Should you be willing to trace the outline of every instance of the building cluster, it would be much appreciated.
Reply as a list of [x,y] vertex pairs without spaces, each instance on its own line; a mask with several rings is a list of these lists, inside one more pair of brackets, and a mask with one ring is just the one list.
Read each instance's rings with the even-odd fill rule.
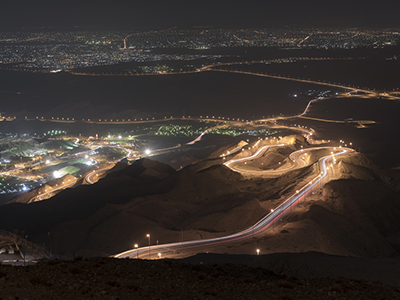
[[[119,64],[125,62],[135,62],[174,61],[179,60],[192,61],[203,58],[210,60],[220,59],[222,55],[205,55],[203,50],[215,48],[244,47],[314,48],[323,48],[328,49],[337,48],[348,49],[362,47],[382,47],[398,44],[400,37],[400,30],[328,30],[306,29],[247,29],[243,30],[215,29],[200,29],[180,30],[174,28],[166,30],[134,33],[113,31],[103,32],[76,31],[72,32],[0,32],[0,68],[53,72],[80,68]],[[175,52],[162,50],[166,48],[174,48]]]

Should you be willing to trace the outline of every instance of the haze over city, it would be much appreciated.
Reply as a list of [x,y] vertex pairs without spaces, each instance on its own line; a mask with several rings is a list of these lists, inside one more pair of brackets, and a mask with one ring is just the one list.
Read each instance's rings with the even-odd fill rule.
[[269,298],[290,299],[398,299],[400,284],[399,240],[400,192],[399,122],[400,101],[399,70],[400,42],[399,3],[387,1],[371,4],[360,1],[227,1],[191,3],[180,1],[130,2],[11,1],[3,5],[0,32],[0,299],[261,299]]
[[355,0],[351,1],[318,1],[314,0],[302,1],[289,0],[279,1],[266,1],[254,0],[245,2],[239,1],[204,1],[190,3],[178,0],[168,2],[159,0],[150,2],[126,1],[115,1],[111,3],[107,1],[51,1],[41,0],[33,2],[21,0],[4,3],[3,8],[4,14],[1,21],[2,27],[78,26],[100,26],[109,29],[158,28],[156,27],[167,28],[173,26],[216,26],[224,28],[261,27],[280,27],[284,26],[305,27],[309,26],[318,27],[387,27],[400,26],[397,13],[400,7],[398,2],[385,0],[378,3]]

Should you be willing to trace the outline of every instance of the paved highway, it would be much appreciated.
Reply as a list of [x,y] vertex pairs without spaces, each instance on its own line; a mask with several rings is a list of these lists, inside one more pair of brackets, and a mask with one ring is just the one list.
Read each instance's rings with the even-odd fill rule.
[[90,184],[93,184],[97,182],[99,178],[99,174],[103,173],[109,170],[115,166],[115,164],[110,162],[109,161],[109,166],[100,169],[96,168],[87,173],[85,177],[85,181]]
[[307,79],[302,79],[298,78],[288,77],[276,75],[271,75],[263,73],[259,73],[248,71],[231,70],[227,69],[222,69],[210,68],[207,70],[214,71],[224,72],[231,73],[237,73],[241,74],[258,76],[279,79],[309,83],[319,85],[329,86],[344,89],[351,90],[355,92],[365,92],[363,93],[377,95],[374,91],[352,87],[347,86],[343,85],[326,82],[315,81]]
[[[274,147],[280,147],[286,145],[284,144],[279,144],[275,145],[267,145],[262,147],[256,152],[252,155],[247,157],[236,159],[231,160],[223,164],[235,171],[240,172],[246,172],[249,170],[238,168],[236,168],[233,166],[239,163],[248,161],[256,159],[262,157],[267,150]],[[267,170],[264,172],[268,172],[271,170]]]

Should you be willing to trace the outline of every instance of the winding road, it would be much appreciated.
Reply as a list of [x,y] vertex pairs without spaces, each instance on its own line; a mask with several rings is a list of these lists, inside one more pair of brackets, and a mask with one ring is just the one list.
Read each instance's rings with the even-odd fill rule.
[[310,152],[318,150],[331,150],[333,147],[317,147],[301,149],[291,153],[289,156],[290,161],[290,165],[286,167],[280,168],[273,170],[253,170],[241,168],[235,165],[255,159],[262,157],[268,149],[275,147],[284,146],[289,144],[280,144],[276,145],[269,145],[261,147],[256,153],[248,157],[237,159],[230,160],[229,162],[225,163],[225,165],[234,171],[242,173],[246,173],[256,175],[282,175],[287,172],[290,171],[305,167],[307,164],[305,157]]

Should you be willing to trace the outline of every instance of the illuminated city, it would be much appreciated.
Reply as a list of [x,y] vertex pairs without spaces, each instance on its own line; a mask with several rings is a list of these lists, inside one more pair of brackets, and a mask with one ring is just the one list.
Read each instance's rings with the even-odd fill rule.
[[[1,68],[16,70],[48,72],[57,72],[90,67],[112,65],[128,62],[139,63],[137,68],[126,73],[140,74],[153,73],[166,71],[173,72],[179,72],[183,70],[193,70],[201,66],[198,61],[214,64],[235,60],[240,60],[238,55],[213,55],[193,52],[193,50],[201,51],[222,48],[255,47],[306,49],[337,49],[378,48],[397,45],[400,39],[400,28],[380,30],[360,30],[350,29],[344,30],[334,29],[326,30],[304,29],[298,30],[254,29],[238,30],[216,29],[203,29],[181,30],[173,28],[158,32],[140,32],[132,34],[121,32],[28,32],[0,32],[0,39],[1,47],[0,58]],[[156,64],[146,65],[145,63],[175,61],[183,61],[179,68],[175,69],[166,65]],[[187,49],[188,53],[176,54],[162,53],[162,49],[177,49]]]
[[397,13],[399,5],[385,0],[372,6],[366,2],[272,1],[185,3],[181,1],[145,3],[79,3],[73,0],[66,5],[41,1],[5,4],[0,30],[0,299],[372,299],[399,299],[400,279],[400,163],[398,138],[400,103],[400,25]]

